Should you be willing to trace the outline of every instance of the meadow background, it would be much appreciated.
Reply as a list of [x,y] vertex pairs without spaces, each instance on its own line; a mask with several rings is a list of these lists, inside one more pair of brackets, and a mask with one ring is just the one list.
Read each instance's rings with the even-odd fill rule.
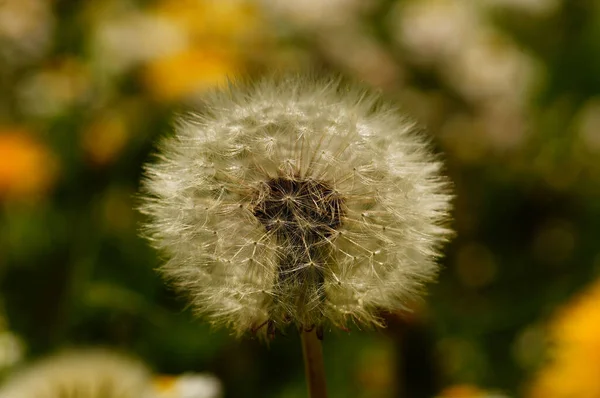
[[0,2],[0,379],[36,359],[64,347],[97,345],[119,349],[144,360],[156,374],[212,373],[221,380],[225,397],[302,397],[306,395],[299,339],[293,329],[267,346],[249,337],[239,340],[196,319],[154,270],[162,260],[136,233],[142,217],[134,210],[143,162],[149,161],[156,138],[169,133],[176,114],[197,108],[203,92],[238,76],[253,78],[276,71],[334,73],[364,82],[380,91],[427,129],[437,150],[442,153],[456,190],[454,221],[457,237],[446,247],[440,278],[423,301],[411,303],[412,313],[385,314],[389,327],[382,331],[326,331],[324,346],[331,397],[451,397],[514,396],[549,398],[600,396],[600,250],[600,2],[593,0],[114,0],[4,0]]

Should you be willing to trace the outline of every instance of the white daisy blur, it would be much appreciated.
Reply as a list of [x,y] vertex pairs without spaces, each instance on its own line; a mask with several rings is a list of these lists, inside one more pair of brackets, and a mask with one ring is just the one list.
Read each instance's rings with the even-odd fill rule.
[[11,377],[0,390],[0,398],[63,398],[67,397],[80,398],[153,398],[152,383],[146,368],[140,363],[127,357],[107,351],[95,349],[65,352],[45,359],[22,370]]
[[451,235],[447,225],[451,198],[448,180],[441,174],[443,165],[433,154],[423,133],[393,107],[383,102],[376,94],[336,81],[300,77],[263,80],[254,84],[231,84],[228,88],[205,95],[202,112],[180,119],[175,134],[162,140],[156,160],[146,166],[141,209],[148,217],[144,233],[167,258],[161,272],[181,291],[188,295],[196,311],[218,325],[229,325],[238,335],[248,331],[271,333],[289,324],[308,329],[329,324],[343,328],[349,322],[380,325],[379,310],[397,310],[422,289],[423,284],[436,276],[441,245]]

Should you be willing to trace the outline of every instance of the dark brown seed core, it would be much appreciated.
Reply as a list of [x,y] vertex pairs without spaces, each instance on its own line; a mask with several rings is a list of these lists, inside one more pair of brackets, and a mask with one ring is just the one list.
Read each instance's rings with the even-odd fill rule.
[[298,180],[289,178],[279,177],[267,181],[259,200],[257,200],[253,210],[255,216],[265,227],[269,231],[275,232],[278,239],[291,240],[302,239],[305,244],[314,244],[331,236],[335,229],[340,227],[344,214],[342,197],[332,189],[330,185],[324,182],[313,180]]
[[[278,280],[275,288],[287,293],[280,296],[286,298],[286,302],[280,308],[295,306],[298,313],[312,313],[305,319],[294,319],[298,326],[303,328],[320,327],[320,321],[315,325],[315,319],[320,319],[321,309],[313,304],[325,301],[324,282],[326,265],[331,251],[330,241],[336,229],[340,227],[345,213],[343,198],[327,183],[310,179],[299,179],[280,177],[269,180],[257,190],[252,213],[264,226],[267,231],[274,234],[278,245]],[[268,320],[269,330],[274,329],[274,320]],[[279,317],[273,313],[274,319]],[[284,313],[283,320],[288,316]]]

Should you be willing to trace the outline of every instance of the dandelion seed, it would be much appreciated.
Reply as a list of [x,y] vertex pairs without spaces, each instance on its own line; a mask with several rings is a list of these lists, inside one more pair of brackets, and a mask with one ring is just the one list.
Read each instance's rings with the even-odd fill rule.
[[266,79],[253,85],[231,85],[228,89],[205,95],[205,112],[180,119],[176,134],[163,140],[156,162],[147,165],[140,210],[149,216],[144,230],[153,245],[169,257],[162,269],[163,275],[189,296],[195,309],[215,324],[230,326],[237,334],[260,331],[268,335],[292,323],[305,331],[331,324],[344,329],[349,321],[380,326],[377,310],[398,310],[437,274],[436,256],[451,232],[446,226],[451,199],[447,179],[441,175],[442,165],[432,153],[425,137],[392,107],[384,104],[376,94],[335,82],[299,78],[277,79]]

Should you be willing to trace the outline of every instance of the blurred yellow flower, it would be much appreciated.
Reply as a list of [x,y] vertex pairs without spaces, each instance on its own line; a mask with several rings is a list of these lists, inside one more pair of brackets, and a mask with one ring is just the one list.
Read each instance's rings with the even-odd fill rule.
[[244,64],[264,47],[265,34],[266,30],[261,28],[264,24],[255,2],[244,0],[227,0],[218,2],[207,0],[163,0],[157,4],[151,12],[156,18],[167,21],[181,29],[185,38],[183,49],[150,59],[144,70],[143,79],[150,92],[159,100],[173,100],[189,96],[226,81],[227,77],[232,77],[244,71]]
[[103,114],[95,120],[84,130],[81,144],[89,162],[98,166],[104,166],[114,161],[121,152],[127,141],[128,137],[128,131],[124,115],[120,113]]
[[57,164],[56,160],[47,147],[37,140],[27,131],[17,128],[0,128],[0,174],[0,198],[20,199],[31,198],[43,193],[51,187],[55,179],[57,170]]
[[156,375],[153,381],[154,389],[159,393],[163,394],[174,389],[177,381],[177,377],[170,375]]
[[550,355],[550,362],[542,368],[532,384],[528,397],[533,398],[595,398],[600,397],[600,378],[598,372],[600,365],[600,281],[599,280],[573,300],[559,312],[549,327],[549,337],[552,344]]
[[157,98],[165,100],[172,100],[199,92],[226,82],[228,77],[234,77],[240,68],[238,62],[233,55],[205,48],[190,50],[161,58],[149,63],[144,74],[144,80],[150,92]]
[[178,25],[187,31],[191,39],[199,42],[233,44],[254,40],[260,33],[261,22],[260,13],[257,7],[257,2],[248,0],[224,0],[220,1],[208,0],[162,0],[157,4],[154,12],[162,17],[178,23]]

